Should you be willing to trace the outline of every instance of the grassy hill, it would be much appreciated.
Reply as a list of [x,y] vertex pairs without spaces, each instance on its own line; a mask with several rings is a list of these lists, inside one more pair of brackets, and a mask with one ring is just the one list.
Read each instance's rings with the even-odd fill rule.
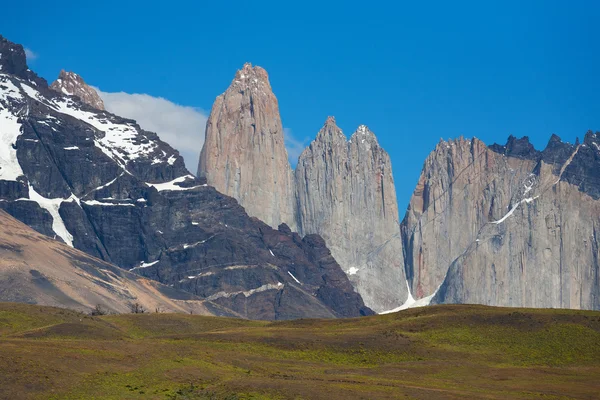
[[0,302],[0,398],[5,399],[321,399],[458,399],[471,398],[494,399],[528,399],[599,398],[600,385],[600,312],[493,308],[480,306],[436,306],[379,316],[344,320],[301,320],[286,322],[262,322],[179,314],[120,315],[93,317],[62,309]]

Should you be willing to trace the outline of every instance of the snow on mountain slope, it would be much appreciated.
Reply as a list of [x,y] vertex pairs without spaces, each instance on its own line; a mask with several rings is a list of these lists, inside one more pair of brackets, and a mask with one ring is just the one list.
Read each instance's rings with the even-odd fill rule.
[[[301,237],[282,225],[277,231],[249,216],[235,200],[220,193],[188,172],[179,153],[153,133],[141,129],[135,122],[89,106],[78,97],[50,90],[46,82],[27,68],[23,48],[0,37],[0,114],[0,138],[5,145],[0,154],[0,208],[44,235],[61,240],[79,250],[145,277],[218,303],[247,318],[268,319],[352,317],[371,314],[319,236]],[[251,269],[230,269],[237,265],[253,265]],[[298,288],[295,278],[303,284]]]

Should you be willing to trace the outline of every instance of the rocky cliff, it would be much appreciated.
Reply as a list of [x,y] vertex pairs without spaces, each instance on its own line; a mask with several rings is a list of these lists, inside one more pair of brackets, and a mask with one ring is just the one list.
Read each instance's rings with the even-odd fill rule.
[[0,298],[0,302],[18,302],[75,309],[84,312],[89,312],[99,304],[105,311],[120,313],[129,313],[134,302],[140,304],[149,312],[155,311],[192,313],[199,315],[211,315],[239,317],[236,313],[199,297],[145,278],[102,261],[38,233],[0,210]]
[[537,151],[526,138],[510,137],[505,145],[487,146],[478,139],[469,140],[461,139],[439,143],[425,162],[422,173],[402,225],[409,283],[416,298],[429,299],[436,303],[474,303],[503,306],[554,307],[600,309],[600,292],[597,229],[600,219],[600,182],[597,171],[600,166],[600,142],[597,134],[588,132],[583,144],[568,144],[553,135],[544,151]]
[[219,192],[188,172],[178,152],[160,140],[156,134],[142,130],[136,123],[90,106],[76,96],[68,96],[50,89],[45,81],[27,68],[23,47],[0,37],[0,208],[40,232],[105,261],[228,308],[246,318],[283,319],[303,317],[343,317],[371,314],[319,236],[311,235],[301,238],[284,225],[275,230],[255,218],[250,218],[236,200]]
[[61,70],[58,78],[50,86],[51,89],[68,96],[76,96],[84,103],[98,110],[104,110],[104,103],[98,94],[95,89],[86,84],[82,77],[73,72],[68,72]]
[[198,176],[206,179],[208,183],[224,194],[234,197],[245,207],[249,215],[256,217],[276,228],[280,223],[286,223],[295,231],[296,223],[294,210],[295,198],[293,177],[284,143],[283,129],[279,113],[278,102],[271,88],[267,73],[263,68],[246,64],[237,72],[229,88],[215,100],[206,127],[205,141],[201,151],[198,169]]
[[333,117],[329,117],[315,139],[300,156],[295,173],[297,187],[299,228],[301,233],[318,233],[325,239],[337,261],[342,265],[355,287],[368,305],[377,311],[393,309],[404,303],[408,296],[403,263],[396,194],[389,156],[379,145],[375,135],[365,126],[361,126],[351,137],[349,141],[337,126]]
[[265,69],[247,64],[237,74],[228,90],[216,99],[206,127],[206,135],[200,158],[198,174],[219,190],[237,199],[250,215],[258,217],[273,226],[283,222],[304,235],[316,233],[322,235],[331,251],[369,307],[381,311],[396,307],[407,299],[407,289],[403,265],[397,203],[389,156],[379,145],[373,133],[364,126],[360,127],[349,142],[335,123],[335,119],[329,118],[315,140],[301,155],[295,173],[290,169],[283,141],[282,127],[277,100],[272,92]]

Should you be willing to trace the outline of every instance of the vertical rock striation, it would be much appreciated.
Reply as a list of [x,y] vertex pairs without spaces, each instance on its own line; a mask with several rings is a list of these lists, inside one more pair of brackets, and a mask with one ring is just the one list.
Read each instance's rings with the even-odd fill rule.
[[427,159],[402,226],[406,256],[406,271],[416,298],[432,296],[435,303],[474,303],[501,306],[599,309],[600,294],[597,229],[600,223],[599,182],[597,175],[600,165],[600,143],[597,136],[589,132],[583,144],[570,145],[554,135],[543,152],[536,151],[526,138],[509,137],[507,144],[487,146],[477,139],[441,142]]
[[323,236],[334,257],[340,264],[367,305],[378,312],[398,307],[408,298],[408,291],[404,272],[397,203],[389,156],[379,145],[373,133],[365,126],[361,126],[348,142],[331,116],[309,147],[301,155],[295,173],[289,166],[277,100],[272,92],[265,69],[247,64],[237,74],[227,91],[216,99],[206,126],[206,139],[200,157],[198,174],[222,192],[236,198],[249,214],[275,226],[283,221],[303,235],[318,234]]
[[71,72],[66,72],[65,70],[61,70],[58,78],[50,85],[50,89],[65,95],[72,96],[77,96],[84,103],[98,110],[105,110],[103,101],[95,90],[84,82],[84,81],[78,74]]
[[277,100],[271,88],[267,73],[263,68],[247,63],[236,75],[229,88],[216,99],[207,122],[205,140],[200,156],[197,176],[207,179],[208,183],[224,194],[234,197],[245,207],[249,215],[257,217],[273,227],[277,227],[281,223],[286,223],[295,231],[296,225],[294,208],[295,198],[293,176],[284,142],[283,130]]
[[345,270],[357,290],[369,306],[378,312],[395,308],[405,301],[408,296],[402,259],[402,243],[400,235],[396,195],[389,156],[379,145],[375,136],[366,126],[360,126],[348,142],[333,117],[329,117],[315,139],[301,155],[295,173],[297,186],[299,227],[302,234],[318,233],[325,239],[334,257]]

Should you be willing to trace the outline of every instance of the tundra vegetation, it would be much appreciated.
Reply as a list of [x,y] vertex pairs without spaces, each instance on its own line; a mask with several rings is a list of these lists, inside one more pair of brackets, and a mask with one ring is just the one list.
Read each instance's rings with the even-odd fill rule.
[[304,320],[269,322],[183,314],[153,313],[92,316],[64,309],[0,302],[0,399],[319,399],[379,398],[448,399],[478,398],[493,399],[531,399],[594,398],[600,391],[600,312],[589,311],[516,309],[463,305],[441,305],[370,317],[332,320]]

